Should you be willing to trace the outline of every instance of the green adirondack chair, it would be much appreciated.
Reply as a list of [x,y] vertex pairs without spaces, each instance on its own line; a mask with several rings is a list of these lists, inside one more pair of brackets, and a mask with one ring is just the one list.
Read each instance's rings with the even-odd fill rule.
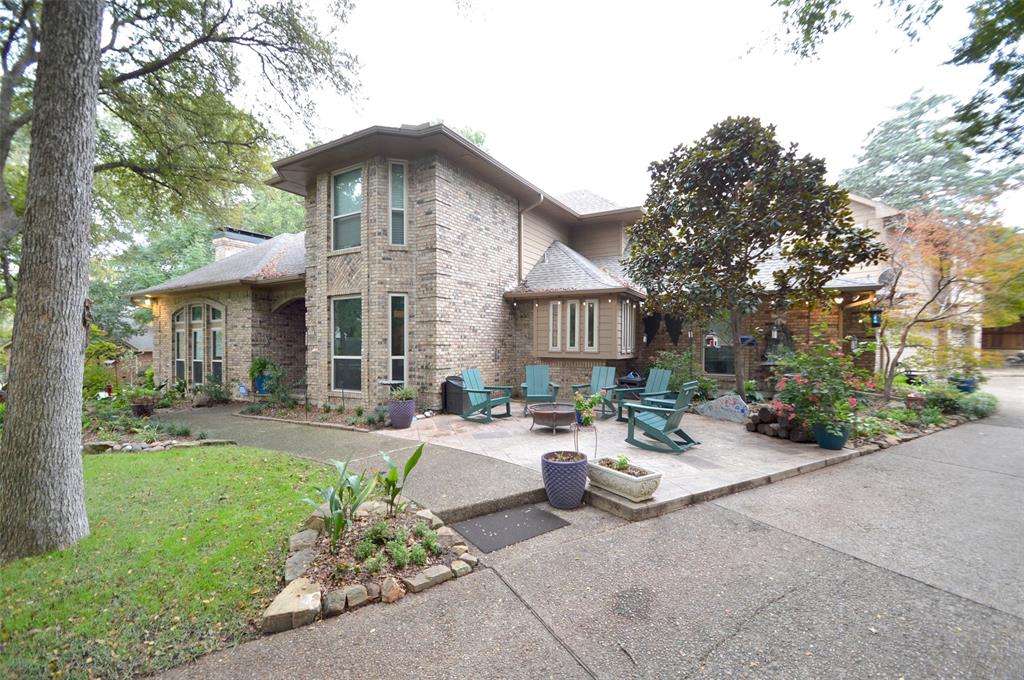
[[[687,434],[680,426],[681,420],[696,390],[696,382],[687,383],[680,389],[674,404],[674,409],[633,402],[627,402],[625,406],[628,412],[628,426],[626,442],[643,449],[677,455],[700,443]],[[639,440],[636,435],[637,427],[647,437],[653,441]]]
[[[669,392],[665,396],[661,397],[650,396],[640,400],[644,405],[655,406],[665,408],[675,408],[678,394]],[[698,381],[694,380],[685,382],[680,387],[681,392],[690,392],[690,397],[686,402],[685,407],[689,407],[692,397],[696,394],[698,387]]]
[[[494,417],[511,417],[510,407],[513,387],[508,386],[484,385],[479,370],[474,368],[466,368],[461,371],[465,391],[468,396],[468,406],[461,416],[462,418],[479,422],[491,422]],[[506,413],[502,414],[492,414],[492,408],[505,405]],[[483,416],[483,420],[477,417],[471,417],[475,415]]]
[[605,417],[606,407],[614,414],[615,406],[612,397],[612,391],[616,386],[615,368],[606,366],[593,366],[590,382],[572,385],[573,395],[578,391],[582,391],[589,396],[599,394],[601,390],[607,390],[601,401],[601,418]]
[[617,405],[617,420],[624,423],[626,419],[623,415],[624,403],[628,400],[642,402],[648,398],[664,397],[672,393],[668,388],[671,375],[671,371],[667,369],[651,368],[644,386],[640,387],[625,387],[612,390],[613,397]]
[[520,385],[524,396],[524,405],[523,416],[527,415],[529,403],[555,402],[560,385],[550,381],[550,368],[546,365],[526,365],[526,381]]

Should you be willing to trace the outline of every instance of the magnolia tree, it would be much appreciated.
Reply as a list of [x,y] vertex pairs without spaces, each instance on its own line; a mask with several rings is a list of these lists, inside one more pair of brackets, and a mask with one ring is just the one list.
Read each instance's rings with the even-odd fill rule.
[[[884,397],[889,397],[895,377],[912,350],[927,349],[931,344],[920,340],[920,332],[930,330],[944,336],[951,329],[976,326],[986,318],[1004,320],[1024,312],[1024,234],[1001,227],[981,224],[968,229],[938,212],[925,213],[908,213],[902,225],[890,231],[889,246],[889,275],[885,277],[886,286],[878,295],[879,306],[883,311],[880,335],[879,359],[884,381]],[[940,349],[949,346],[948,339],[940,338]]]
[[629,228],[630,248],[626,261],[628,272],[648,293],[647,309],[702,323],[722,313],[728,314],[734,343],[736,392],[744,396],[745,368],[740,350],[742,317],[765,303],[785,304],[824,298],[828,281],[858,265],[878,261],[884,250],[872,230],[854,225],[846,192],[827,180],[824,161],[808,155],[798,155],[796,145],[784,146],[777,141],[774,126],[765,126],[757,118],[735,117],[719,122],[694,144],[677,146],[667,159],[650,164],[651,189],[646,201],[644,217]]

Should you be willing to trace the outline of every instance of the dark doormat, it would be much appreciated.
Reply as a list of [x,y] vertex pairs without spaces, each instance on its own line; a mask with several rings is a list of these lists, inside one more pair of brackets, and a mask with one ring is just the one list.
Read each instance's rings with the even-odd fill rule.
[[485,554],[569,525],[567,521],[547,511],[529,505],[525,505],[481,516],[453,524],[455,530]]

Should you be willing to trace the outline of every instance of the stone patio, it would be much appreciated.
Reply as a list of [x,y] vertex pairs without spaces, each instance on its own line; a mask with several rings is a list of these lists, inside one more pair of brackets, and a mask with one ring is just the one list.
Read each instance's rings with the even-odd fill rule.
[[[595,428],[581,430],[578,448],[592,459],[626,454],[637,466],[664,473],[654,499],[636,504],[600,489],[588,488],[586,501],[590,504],[630,520],[643,519],[667,513],[687,505],[804,473],[872,451],[878,447],[829,451],[812,444],[799,444],[747,432],[743,425],[688,413],[683,419],[682,428],[701,443],[679,456],[642,450],[625,442],[627,425],[611,417],[597,422]],[[490,423],[471,422],[454,415],[436,415],[430,418],[417,418],[409,429],[385,431],[390,435],[469,451],[540,471],[542,454],[549,451],[573,449],[573,433],[562,427],[554,435],[549,428],[537,426],[531,431],[532,418],[522,416],[522,404],[513,402],[512,418],[500,418]]]

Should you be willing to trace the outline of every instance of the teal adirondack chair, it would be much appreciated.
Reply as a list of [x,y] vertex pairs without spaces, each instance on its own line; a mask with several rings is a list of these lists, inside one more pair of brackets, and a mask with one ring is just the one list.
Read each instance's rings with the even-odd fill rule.
[[[462,418],[479,422],[491,422],[494,417],[511,417],[510,407],[513,387],[508,386],[484,385],[479,370],[474,368],[466,368],[461,371],[464,386],[464,390],[467,394],[469,403],[465,411],[461,414]],[[505,405],[506,413],[492,415],[492,408]],[[473,417],[474,413],[483,416],[483,420]]]
[[[678,394],[669,392],[664,397],[656,397],[652,396],[643,398],[641,402],[646,405],[667,408],[675,408]],[[697,393],[698,387],[698,380],[683,382],[680,388],[681,392],[689,392],[690,397],[686,402],[684,407],[688,408],[693,396]]]
[[577,384],[571,386],[574,394],[578,391],[582,391],[589,396],[595,394],[599,394],[602,389],[608,391],[601,400],[601,418],[605,417],[605,410],[607,406],[613,414],[615,407],[612,397],[612,391],[616,386],[615,368],[606,366],[595,366],[592,370],[591,379],[589,383]]
[[527,415],[529,403],[555,402],[560,385],[550,381],[550,368],[546,365],[526,365],[526,381],[520,385],[524,396],[524,405],[523,416]]
[[643,402],[648,398],[664,397],[672,393],[668,388],[671,375],[671,371],[667,369],[651,368],[644,386],[640,387],[625,387],[612,390],[613,397],[617,405],[617,420],[624,423],[626,419],[623,415],[624,404],[627,400]]
[[[696,382],[685,383],[678,394],[673,409],[627,401],[625,406],[628,412],[628,424],[626,442],[643,449],[677,455],[700,443],[687,434],[680,426],[681,420],[696,390]],[[637,428],[654,442],[641,440],[636,437]]]

